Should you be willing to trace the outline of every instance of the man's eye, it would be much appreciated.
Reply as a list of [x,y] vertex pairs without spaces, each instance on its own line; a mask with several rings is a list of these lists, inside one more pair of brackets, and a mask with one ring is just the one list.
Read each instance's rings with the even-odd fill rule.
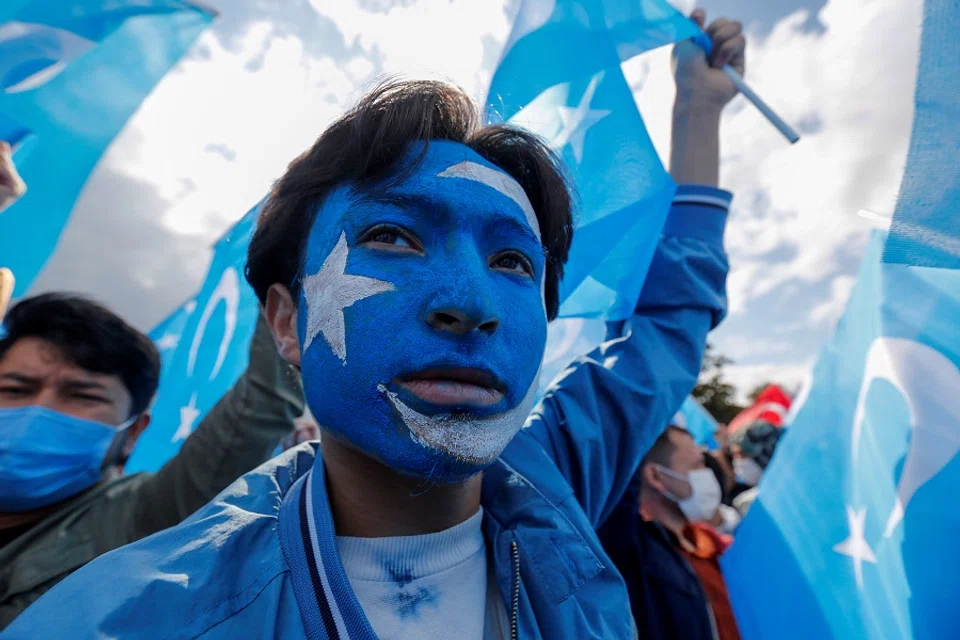
[[109,401],[107,399],[101,396],[92,394],[84,393],[76,393],[72,395],[74,398],[88,402],[104,403]]
[[387,250],[395,250],[405,252],[413,252],[422,253],[422,247],[413,234],[405,230],[398,227],[383,225],[378,225],[365,232],[361,238],[360,243],[383,245],[383,248],[391,247]]
[[25,395],[28,391],[28,389],[21,387],[0,387],[0,394],[11,396],[16,396]]
[[534,271],[530,261],[520,254],[515,252],[503,252],[494,256],[491,260],[490,266],[494,269],[533,277]]

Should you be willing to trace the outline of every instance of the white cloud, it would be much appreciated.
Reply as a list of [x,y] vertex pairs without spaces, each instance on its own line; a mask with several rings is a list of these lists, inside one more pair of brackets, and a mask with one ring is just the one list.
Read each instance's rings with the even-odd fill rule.
[[365,3],[310,0],[315,8],[334,20],[347,41],[357,41],[364,50],[382,55],[384,72],[414,77],[425,77],[452,80],[479,99],[483,98],[496,60],[490,57],[487,47],[494,45],[498,50],[508,36],[512,18],[504,11],[503,2],[477,2],[473,0],[451,0],[447,2],[396,3],[385,12],[364,8]]
[[829,297],[811,309],[807,315],[808,323],[825,324],[831,324],[839,318],[845,308],[856,281],[854,275],[837,275],[830,283]]
[[[749,80],[792,122],[815,116],[821,126],[795,146],[787,146],[753,109],[745,108],[730,115],[724,127],[724,182],[736,191],[738,202],[728,242],[733,267],[740,272],[731,289],[734,314],[752,299],[793,278],[814,282],[837,273],[836,254],[851,250],[861,251],[872,224],[855,213],[862,208],[883,211],[892,210],[903,169],[910,132],[921,7],[919,0],[877,2],[870,0],[832,0],[819,14],[825,28],[822,34],[799,29],[808,17],[800,11],[780,22],[766,39],[758,42],[751,52]],[[770,264],[763,254],[783,245],[797,245],[797,257],[787,263]],[[768,212],[750,211],[747,207],[761,197],[769,202]]]
[[741,334],[741,335],[726,336],[723,341],[724,348],[723,355],[736,354],[737,361],[756,358],[765,359],[780,357],[790,352],[791,348],[789,341],[782,338],[777,338],[754,335]]

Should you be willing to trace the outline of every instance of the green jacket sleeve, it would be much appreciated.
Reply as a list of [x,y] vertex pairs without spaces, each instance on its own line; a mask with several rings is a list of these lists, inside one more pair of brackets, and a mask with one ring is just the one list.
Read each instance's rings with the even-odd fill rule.
[[280,357],[262,313],[251,343],[248,368],[230,391],[226,393],[187,439],[177,455],[139,484],[130,500],[133,504],[126,514],[128,534],[135,540],[177,524],[208,502],[237,478],[271,458],[280,440],[294,429],[294,420],[304,412],[303,390],[298,372]]

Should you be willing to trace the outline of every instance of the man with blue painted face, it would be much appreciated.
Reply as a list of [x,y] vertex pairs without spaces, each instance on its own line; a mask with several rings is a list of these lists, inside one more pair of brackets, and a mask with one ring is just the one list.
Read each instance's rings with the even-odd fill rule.
[[[717,66],[742,58],[743,40],[737,23],[713,29],[716,68],[700,57],[680,59],[671,168],[677,180],[702,183],[680,188],[634,316],[610,326],[610,340],[572,365],[533,406],[549,320],[558,312],[558,288],[572,235],[570,196],[556,157],[536,136],[505,126],[481,127],[475,106],[459,89],[435,82],[397,82],[377,88],[324,132],[275,185],[250,247],[246,275],[265,308],[280,354],[302,370],[306,400],[322,432],[323,445],[302,444],[247,475],[182,525],[97,560],[49,594],[10,628],[10,639],[36,636],[364,638],[631,638],[635,632],[625,585],[594,533],[616,505],[644,455],[696,381],[707,333],[724,315],[726,262],[721,240],[730,195],[717,189],[719,111],[735,92]],[[110,589],[90,589],[109,579]]]

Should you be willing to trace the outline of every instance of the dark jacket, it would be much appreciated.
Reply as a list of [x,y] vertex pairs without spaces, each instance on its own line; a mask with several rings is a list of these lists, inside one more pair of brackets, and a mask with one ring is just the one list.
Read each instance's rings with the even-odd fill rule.
[[657,523],[645,521],[639,516],[639,482],[637,478],[629,487],[618,505],[597,533],[606,552],[627,583],[631,608],[640,638],[698,640],[712,640],[717,637],[713,618],[706,595],[695,572],[677,549],[671,533]]

